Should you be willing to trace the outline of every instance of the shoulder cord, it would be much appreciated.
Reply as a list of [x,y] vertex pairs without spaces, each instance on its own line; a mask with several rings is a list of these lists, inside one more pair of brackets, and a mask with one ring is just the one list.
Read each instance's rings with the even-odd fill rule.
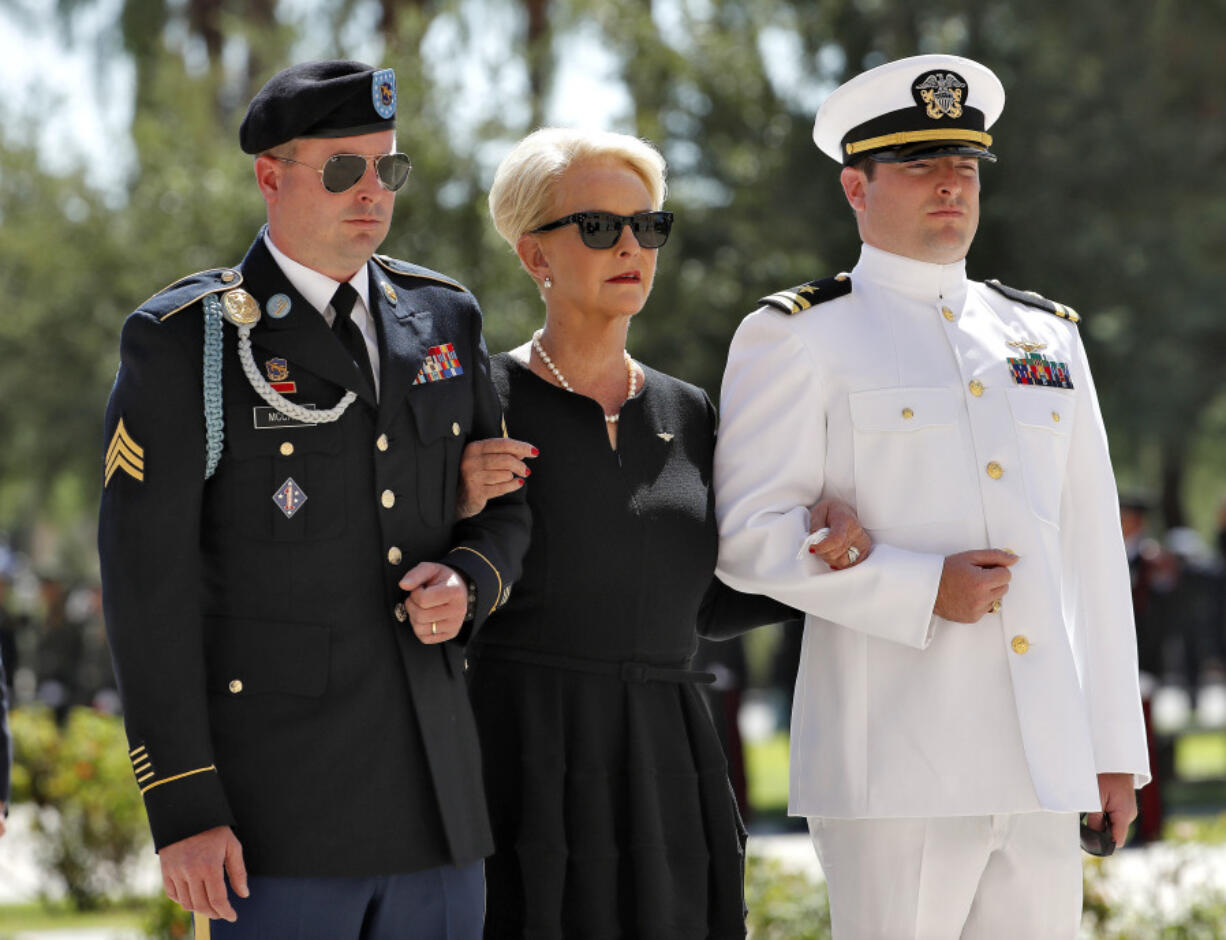
[[206,456],[205,479],[209,479],[215,471],[221,455],[224,441],[224,418],[222,406],[222,389],[221,374],[223,339],[222,305],[215,294],[208,294],[204,301],[203,397],[206,428]]
[[[222,334],[222,303],[214,293],[204,299],[205,311],[204,391],[207,440],[206,479],[212,475],[220,458],[224,433],[224,417],[222,413],[221,364]],[[250,335],[252,324],[238,326],[238,349],[241,366],[252,387],[262,399],[279,412],[302,423],[315,424],[329,423],[338,420],[357,397],[354,392],[348,390],[336,405],[328,409],[309,409],[290,401],[274,390],[260,374],[254,360],[251,348]]]

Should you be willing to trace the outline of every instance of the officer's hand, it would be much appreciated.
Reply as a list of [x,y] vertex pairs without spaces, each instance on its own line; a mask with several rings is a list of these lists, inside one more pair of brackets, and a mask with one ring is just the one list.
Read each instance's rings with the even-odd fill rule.
[[[1134,779],[1132,773],[1102,773],[1097,775],[1100,797],[1103,808],[1110,817],[1112,834],[1117,847],[1123,847],[1131,823],[1137,816],[1136,794],[1134,787]],[[1103,813],[1088,813],[1087,822],[1090,828],[1098,830],[1103,827],[1102,819]]]
[[[810,534],[822,528],[829,528],[829,534],[810,548],[811,552],[817,555],[833,569],[840,570],[851,566],[868,555],[872,544],[871,539],[863,529],[853,509],[840,499],[828,498],[818,502],[810,510]],[[854,547],[859,554],[853,562],[848,550]]]
[[1004,551],[985,549],[965,552],[946,557],[934,609],[935,614],[947,620],[964,623],[975,623],[992,610],[994,606],[1007,592],[1011,574],[1008,568],[1017,561],[1017,556]]
[[507,438],[493,438],[469,443],[464,450],[461,461],[457,500],[457,516],[462,519],[475,515],[483,509],[487,501],[520,488],[531,471],[523,461],[539,455],[537,449],[530,444]]
[[425,644],[440,643],[453,638],[460,632],[467,609],[467,585],[463,577],[452,568],[433,562],[422,562],[410,569],[399,582],[400,587],[410,593],[404,604],[415,635]]
[[223,871],[237,895],[246,898],[249,894],[241,845],[229,827],[223,826],[210,829],[164,847],[158,852],[167,896],[187,910],[198,912],[212,918],[234,922],[238,918],[228,899]]

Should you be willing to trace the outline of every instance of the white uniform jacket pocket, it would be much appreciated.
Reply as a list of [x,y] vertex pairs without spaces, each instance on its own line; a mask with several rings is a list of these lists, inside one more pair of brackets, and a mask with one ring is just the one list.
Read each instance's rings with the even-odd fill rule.
[[1075,400],[1073,391],[1020,386],[1005,390],[1016,428],[1018,447],[1021,454],[1026,491],[1030,506],[1039,518],[1053,525],[1059,525],[1060,509],[1071,437],[1075,419]]
[[973,483],[960,420],[964,406],[952,389],[913,387],[854,392],[848,396],[854,433],[854,470],[857,510],[863,525],[869,529],[893,528],[947,521],[963,517],[969,511]]

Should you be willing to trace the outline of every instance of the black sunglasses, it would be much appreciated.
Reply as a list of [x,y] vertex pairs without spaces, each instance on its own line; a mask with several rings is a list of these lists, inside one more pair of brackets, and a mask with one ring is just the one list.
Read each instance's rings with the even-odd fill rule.
[[629,224],[633,236],[641,247],[649,249],[660,248],[667,242],[675,216],[669,211],[647,211],[628,216],[624,216],[602,211],[583,211],[563,217],[532,230],[533,234],[554,230],[573,223],[578,225],[580,236],[586,246],[593,249],[610,249],[620,240],[623,227]]
[[370,161],[374,161],[378,180],[383,188],[395,192],[402,188],[408,179],[412,164],[405,153],[392,153],[372,156],[342,153],[331,156],[320,169],[286,157],[271,155],[277,160],[309,168],[320,174],[323,187],[330,193],[342,193],[356,185],[365,174]]

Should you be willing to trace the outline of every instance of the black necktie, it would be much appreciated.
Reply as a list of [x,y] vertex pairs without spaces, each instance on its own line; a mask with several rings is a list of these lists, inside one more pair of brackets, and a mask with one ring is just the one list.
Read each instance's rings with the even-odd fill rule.
[[356,291],[349,282],[344,282],[339,285],[332,298],[330,303],[335,313],[332,329],[345,346],[367,382],[369,390],[373,393],[375,389],[374,376],[365,340],[360,330],[351,317],[351,312],[358,296]]

